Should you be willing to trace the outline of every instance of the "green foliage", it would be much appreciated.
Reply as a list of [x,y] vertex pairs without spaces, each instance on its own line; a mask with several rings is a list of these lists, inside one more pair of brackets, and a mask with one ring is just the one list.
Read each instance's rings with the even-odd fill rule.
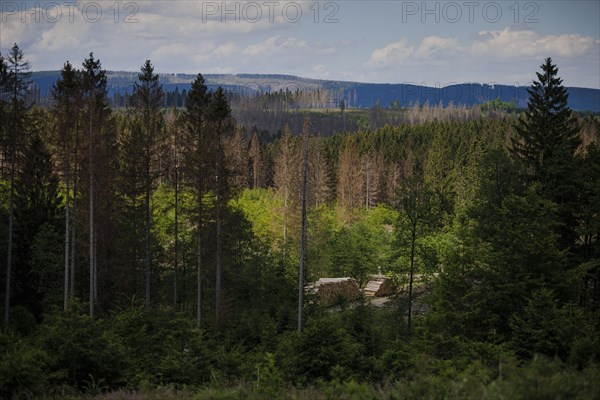
[[93,375],[89,374],[89,380],[84,381],[84,393],[88,396],[95,396],[100,394],[108,389],[108,386],[104,386],[104,378],[96,380]]
[[63,279],[61,262],[64,261],[64,257],[61,246],[63,245],[63,237],[58,233],[54,224],[46,223],[40,227],[31,244],[29,260],[31,266],[31,270],[37,281],[43,309],[50,310],[53,305],[59,304],[62,299]]
[[551,357],[560,356],[564,357],[570,346],[570,342],[574,336],[575,327],[577,322],[566,307],[559,307],[558,302],[552,290],[544,287],[533,292],[522,312],[511,315],[510,324],[513,334],[512,340],[515,351],[529,357],[539,354]]
[[65,383],[77,387],[82,387],[91,374],[97,382],[102,378],[110,387],[120,382],[125,361],[124,349],[117,337],[103,327],[103,321],[92,319],[88,316],[79,314],[74,306],[68,313],[57,312],[47,315],[45,323],[37,335],[37,344],[48,353],[48,367],[53,373],[51,382],[55,384]]
[[270,189],[245,189],[232,201],[232,205],[240,209],[252,224],[252,230],[255,237],[263,241],[272,242],[281,235],[282,229],[282,224],[281,215],[277,211],[282,205],[281,199],[275,195],[274,190]]
[[367,225],[362,223],[357,223],[348,228],[343,227],[333,232],[330,241],[330,270],[333,276],[341,277],[346,276],[354,277],[361,288],[366,283],[370,274],[377,273],[377,267],[381,265],[378,261],[382,258],[376,252],[379,243]]
[[537,79],[528,90],[530,97],[526,113],[518,122],[516,126],[517,135],[513,139],[513,152],[523,166],[523,172],[530,182],[538,182],[543,190],[544,195],[557,204],[561,223],[555,230],[560,236],[559,248],[564,249],[574,246],[578,238],[575,229],[574,214],[579,202],[578,194],[582,185],[577,152],[581,143],[580,126],[568,105],[568,94],[558,74],[558,67],[552,63],[551,58],[547,58],[541,66],[542,71],[537,73]]
[[158,384],[197,385],[207,380],[209,375],[207,367],[209,362],[208,345],[203,332],[195,327],[194,322],[187,318],[175,317],[164,315],[153,315],[140,306],[122,310],[114,315],[108,333],[118,339],[118,344],[126,356],[126,367],[123,371],[123,379],[129,386],[136,387],[145,382],[154,385]]
[[[579,133],[555,67],[548,59],[532,90],[528,112],[515,124],[516,118],[442,122],[443,110],[427,107],[431,122],[368,130],[388,113],[378,105],[367,114],[353,111],[341,119],[344,124],[365,125],[365,131],[315,138],[309,156],[307,281],[336,276],[353,276],[362,285],[378,271],[397,280],[400,290],[384,305],[365,297],[340,309],[323,309],[309,298],[305,303],[306,326],[301,334],[295,332],[300,225],[298,184],[301,168],[300,146],[289,129],[265,146],[254,136],[250,166],[243,129],[234,125],[227,92],[209,93],[202,74],[193,82],[183,117],[160,111],[159,79],[147,61],[133,100],[137,108],[111,117],[106,94],[106,74],[91,54],[80,73],[67,64],[55,90],[56,108],[49,112],[15,103],[20,132],[15,217],[15,262],[10,329],[0,333],[0,396],[72,397],[155,399],[229,398],[360,399],[422,398],[475,399],[597,398],[599,393],[600,325],[598,321],[600,165],[598,123],[584,119],[586,148],[578,147]],[[62,302],[64,248],[63,215],[59,178],[78,178],[77,201],[73,204],[75,296],[87,296],[88,243],[96,242],[99,299],[96,319],[86,317],[76,298],[66,312],[49,311]],[[0,180],[0,257],[7,249],[8,180]],[[143,290],[143,265],[152,253],[153,305],[145,309],[136,299]],[[412,335],[407,335],[408,273],[416,274]],[[88,238],[90,175],[95,176],[95,239]],[[201,278],[201,330],[195,320],[197,278]],[[494,100],[483,107],[489,115],[508,105]],[[178,194],[177,241],[175,237],[175,187]],[[94,167],[91,175],[86,154],[90,144]],[[0,133],[9,138],[6,119],[1,118]],[[158,134],[165,122],[170,141]],[[251,189],[243,187],[257,175],[259,162],[261,170]],[[148,247],[144,249],[145,227],[150,227]],[[0,118],[9,108],[0,101]],[[225,139],[236,128],[235,140]]]
[[498,392],[497,397],[520,399],[539,399],[558,398],[589,399],[597,398],[600,391],[600,371],[597,366],[592,366],[580,372],[567,367],[559,361],[542,357],[538,357],[519,368],[506,368],[504,374],[506,380],[497,382]]
[[156,348],[162,347],[158,355],[157,373],[161,383],[167,383],[183,385],[196,385],[207,380],[209,375],[208,369],[209,361],[208,344],[205,339],[203,332],[195,327],[191,320],[179,318],[170,320],[168,326],[158,330],[154,341]]
[[45,387],[48,376],[47,367],[50,361],[48,355],[40,348],[31,343],[30,339],[23,338],[10,331],[2,331],[0,334],[0,393],[3,398],[9,399],[13,396],[30,395],[38,395],[44,392]]
[[361,345],[354,340],[345,330],[340,322],[331,317],[326,319],[322,318],[313,318],[308,322],[300,335],[291,332],[282,336],[278,348],[277,355],[283,368],[287,373],[287,379],[301,385],[305,385],[318,379],[330,380],[335,374],[339,376],[342,372],[346,376],[352,376],[359,368]]
[[282,374],[276,365],[274,354],[268,352],[265,353],[263,361],[257,364],[256,369],[256,392],[268,398],[272,399],[276,398],[283,386],[283,379]]

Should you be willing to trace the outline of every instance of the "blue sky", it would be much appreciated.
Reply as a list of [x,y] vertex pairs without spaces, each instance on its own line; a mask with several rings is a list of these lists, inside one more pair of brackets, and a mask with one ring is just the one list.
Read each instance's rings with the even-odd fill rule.
[[0,49],[4,54],[15,41],[22,47],[35,70],[59,69],[67,59],[78,66],[91,50],[102,61],[104,68],[112,70],[137,70],[146,59],[151,59],[158,72],[209,73],[281,73],[316,78],[373,82],[414,83],[438,86],[461,82],[499,83],[524,85],[529,83],[545,57],[551,56],[558,65],[565,84],[569,86],[600,88],[600,1],[309,1],[156,1],[37,1],[31,2],[0,0]]

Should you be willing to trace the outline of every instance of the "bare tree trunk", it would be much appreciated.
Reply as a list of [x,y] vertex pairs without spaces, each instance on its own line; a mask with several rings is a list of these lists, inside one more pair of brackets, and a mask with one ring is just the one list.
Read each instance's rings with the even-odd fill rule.
[[10,181],[9,208],[8,235],[7,264],[6,278],[5,297],[4,322],[5,327],[8,326],[9,320],[11,281],[12,258],[13,240],[13,225],[14,203],[15,166],[16,160],[16,145],[15,141],[16,129],[16,115],[13,122],[13,134],[11,138],[11,164]]
[[198,177],[198,188],[197,211],[198,216],[197,249],[197,308],[196,313],[197,323],[197,327],[201,327],[202,293],[202,279],[201,275],[202,271],[202,199],[203,195],[201,187],[200,177]]
[[370,161],[367,157],[366,164],[366,189],[365,204],[365,208],[368,210],[370,207]]
[[308,166],[309,132],[307,130],[305,141],[305,148],[303,172],[302,190],[301,209],[301,240],[299,265],[298,284],[298,332],[301,333],[303,326],[303,314],[304,292],[305,259],[306,245],[306,196],[307,188]]
[[[146,177],[145,200],[145,254],[146,262],[145,297],[145,306],[150,309],[151,306],[151,281],[152,265],[150,247],[150,184],[148,175]],[[148,170],[145,172],[148,174]]]
[[[68,307],[69,293],[69,271],[70,263],[69,265],[70,241],[70,225],[69,227],[70,219],[70,184],[69,169],[68,154],[65,158],[67,159],[65,167],[64,172],[66,183],[65,210],[65,243],[64,266],[64,302],[63,307],[66,312]],[[67,150],[64,151],[67,153]]]
[[94,278],[93,276],[94,282],[94,292],[93,290],[94,298],[94,304],[98,304],[98,294],[97,290],[98,286],[98,274],[97,263],[98,259],[97,254],[97,235],[95,235],[94,240],[93,246],[94,246],[94,266],[93,270]]
[[223,178],[221,174],[223,167],[223,160],[222,155],[223,151],[221,134],[222,130],[222,126],[220,122],[217,128],[217,155],[216,188],[216,272],[216,285],[215,290],[216,294],[215,309],[215,321],[217,331],[220,327],[221,319],[222,293],[222,200],[223,194],[222,192]]
[[219,177],[219,173],[217,173],[217,195],[216,204],[217,208],[216,213],[216,239],[217,243],[216,252],[216,291],[215,316],[217,329],[219,328],[221,316],[222,280],[222,247],[221,228],[222,230],[221,221],[221,198]]
[[179,197],[178,176],[178,168],[177,161],[176,159],[175,174],[175,215],[174,238],[174,266],[173,289],[173,308],[175,312],[177,309],[178,292],[177,283],[179,246],[178,237],[178,208],[179,202],[178,195]]
[[[73,202],[72,200],[73,208],[73,212],[71,218],[71,241],[70,245],[71,257],[71,265],[70,288],[70,296],[72,300],[75,295],[75,269],[76,265],[75,261],[76,251],[75,253],[76,233],[76,213],[75,213],[77,197],[77,166],[75,162],[75,167],[73,175]],[[77,160],[77,153],[75,153],[75,157]]]
[[415,245],[416,239],[416,221],[412,222],[411,243],[410,269],[409,274],[409,285],[408,308],[408,316],[407,314],[408,322],[408,330],[409,334],[411,333],[412,323],[412,302],[413,288],[414,266]]
[[15,173],[16,163],[16,147],[17,125],[18,86],[16,81],[18,80],[18,70],[17,63],[15,63],[14,70],[15,79],[13,95],[13,107],[12,111],[13,115],[12,122],[12,133],[10,137],[11,162],[10,181],[9,208],[8,237],[6,280],[5,295],[4,323],[5,327],[8,326],[10,311],[10,293],[11,289],[10,285],[11,281],[12,263],[13,237],[14,200]]
[[283,245],[282,254],[283,260],[285,260],[287,247],[287,224],[288,202],[288,189],[286,186],[284,196],[284,205],[283,226]]
[[182,282],[181,293],[182,291],[181,300],[182,306],[182,310],[186,311],[188,310],[187,295],[186,282],[187,276],[186,271],[187,273],[186,264],[186,257],[185,246],[182,250],[182,276],[181,278]]
[[90,280],[89,307],[90,317],[94,318],[95,294],[95,249],[94,226],[94,194],[95,190],[94,183],[93,152],[92,112],[91,106],[88,111],[90,115],[89,126],[89,144],[88,148],[89,166],[89,181],[90,179],[89,188],[89,242]]

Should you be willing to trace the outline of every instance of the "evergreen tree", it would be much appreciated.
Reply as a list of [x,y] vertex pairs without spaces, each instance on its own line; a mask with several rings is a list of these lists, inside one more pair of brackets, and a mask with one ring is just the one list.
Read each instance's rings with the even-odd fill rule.
[[[180,243],[180,233],[179,235],[180,223],[179,219],[180,211],[180,182],[181,154],[183,151],[181,136],[182,130],[180,124],[182,117],[180,112],[174,108],[169,112],[165,121],[169,138],[169,162],[170,166],[168,174],[171,185],[174,189],[174,193],[173,206],[174,210],[173,249],[173,308],[176,312],[180,303],[183,303],[183,307],[186,307],[185,274],[183,274],[182,278],[184,282],[182,290],[182,295],[180,296],[178,287],[179,279]],[[187,95],[184,89],[184,99]]]
[[[6,60],[0,52],[0,138],[3,150],[6,151],[7,147],[7,139],[5,130],[6,128],[6,111],[7,89],[6,85],[7,81],[7,68],[8,68]],[[2,176],[4,176],[4,161],[2,164]],[[7,158],[6,156],[2,158]]]
[[[65,265],[64,276],[64,291],[63,308],[67,308],[70,290],[70,296],[74,296],[74,263],[70,265],[71,250],[71,246],[76,245],[71,239],[71,229],[74,229],[74,224],[71,224],[71,202],[70,198],[72,175],[72,156],[77,145],[76,140],[81,108],[81,89],[80,74],[68,61],[63,67],[60,78],[53,87],[54,111],[58,118],[59,142],[58,144],[62,151],[61,158],[63,169],[63,178],[66,186],[65,197],[65,244],[64,261]],[[69,275],[69,266],[72,267]]]
[[119,286],[127,287],[128,295],[145,297],[145,223],[140,223],[145,220],[145,173],[144,152],[139,150],[144,148],[145,142],[145,133],[139,118],[124,114],[119,120],[117,142],[119,155],[118,160],[118,184],[122,207],[120,214],[120,233],[119,238],[122,242],[121,261],[124,265],[123,273],[118,276]]
[[220,86],[212,97],[208,109],[208,119],[214,132],[214,140],[217,146],[215,167],[216,225],[216,279],[215,290],[216,294],[215,309],[215,317],[216,325],[218,328],[221,321],[222,285],[222,209],[226,204],[225,199],[227,187],[227,176],[224,161],[223,140],[226,134],[231,127],[231,110],[223,90]]
[[302,182],[301,195],[301,221],[299,267],[298,280],[298,324],[297,328],[299,333],[303,330],[303,325],[304,292],[306,281],[306,261],[307,239],[307,193],[309,161],[310,131],[310,120],[305,118],[303,129],[304,142]]
[[97,271],[97,243],[95,221],[96,223],[96,183],[101,169],[96,166],[98,155],[100,135],[110,113],[107,95],[107,82],[106,71],[102,69],[100,60],[95,59],[92,52],[83,62],[82,81],[82,92],[87,120],[88,140],[88,173],[89,179],[88,183],[89,195],[89,251],[90,275],[89,302],[90,317],[94,316],[97,297],[98,276]]
[[558,222],[555,204],[540,194],[539,183],[526,188],[517,178],[517,166],[504,150],[489,150],[480,161],[478,177],[479,185],[474,203],[468,209],[466,218],[456,229],[459,249],[447,261],[438,281],[436,311],[429,317],[432,321],[444,315],[439,322],[443,330],[451,335],[462,335],[473,339],[488,340],[494,336],[509,339],[512,333],[509,324],[511,316],[518,315],[522,312],[531,293],[545,286],[551,288],[563,299],[573,297],[570,288],[574,282],[565,273],[565,254],[557,249],[557,236],[554,230]]
[[186,162],[187,177],[192,181],[192,186],[196,193],[196,256],[197,290],[196,318],[198,328],[201,324],[202,310],[202,283],[203,227],[204,209],[203,204],[205,191],[207,187],[207,180],[213,167],[209,163],[209,158],[214,142],[209,141],[207,123],[207,110],[211,97],[202,74],[198,74],[191,87],[186,100],[186,110],[183,117],[186,123],[186,141],[187,145]]
[[436,197],[433,192],[427,184],[425,180],[422,166],[417,164],[409,177],[402,182],[397,194],[397,202],[405,218],[399,221],[406,221],[406,226],[400,227],[400,231],[408,231],[409,253],[408,284],[407,331],[411,334],[412,325],[413,303],[413,285],[417,267],[416,262],[418,249],[417,248],[417,240],[425,235],[430,229],[436,219],[439,206],[436,202]]
[[52,232],[54,237],[58,238],[59,219],[62,212],[61,199],[58,188],[58,178],[54,172],[51,154],[42,135],[51,131],[48,123],[50,119],[48,113],[35,109],[30,116],[28,138],[22,154],[22,167],[16,177],[15,189],[15,267],[15,298],[18,304],[27,306],[38,318],[42,316],[44,297],[51,296],[58,301],[60,290],[60,260],[49,258],[48,265],[41,265],[33,260],[32,247],[37,247],[38,252],[43,251],[52,255],[55,243],[50,240],[46,249],[40,248],[39,235],[45,232]]
[[321,137],[315,137],[310,141],[309,158],[309,187],[307,188],[309,192],[308,197],[310,200],[310,204],[316,208],[327,203],[329,199],[331,191],[331,175],[329,169],[325,147],[325,140]]
[[151,307],[151,294],[152,260],[150,240],[151,220],[150,199],[154,178],[152,168],[152,161],[156,144],[161,138],[161,131],[163,123],[162,116],[160,109],[163,101],[164,95],[158,74],[154,74],[154,67],[148,59],[141,68],[141,72],[138,76],[139,82],[135,84],[132,98],[132,102],[136,113],[141,122],[144,136],[144,142],[142,147],[143,161],[143,173],[145,196],[144,206],[145,216],[145,256],[146,268],[145,291],[145,301],[146,307]]
[[251,166],[252,188],[255,189],[263,187],[265,168],[264,164],[263,153],[257,131],[254,131],[250,140],[249,157]]
[[358,147],[354,138],[349,138],[345,141],[345,145],[339,157],[338,178],[337,195],[338,203],[349,211],[352,212],[360,207],[364,204],[363,176],[361,172],[361,168],[360,157]]
[[559,229],[562,249],[573,245],[576,239],[574,214],[579,186],[579,178],[575,153],[580,144],[579,126],[568,104],[568,92],[562,84],[562,79],[558,77],[558,67],[552,63],[551,58],[547,58],[541,66],[542,72],[537,74],[537,79],[528,90],[530,97],[525,115],[520,118],[516,126],[517,134],[512,143],[514,155],[521,160],[526,170],[525,173],[530,181],[540,182],[545,194],[553,201],[559,205],[559,212],[563,224]]
[[551,184],[552,174],[558,172],[551,168],[553,163],[563,157],[572,157],[580,143],[579,132],[575,119],[568,105],[568,93],[562,83],[562,79],[558,77],[558,67],[552,63],[551,58],[547,58],[541,66],[542,73],[536,73],[538,80],[533,82],[532,87],[527,90],[530,97],[525,115],[519,119],[517,126],[517,136],[513,141],[513,150],[516,155],[523,160],[532,178],[539,180],[546,185]]
[[245,137],[245,133],[243,129],[235,129],[234,134],[225,141],[224,152],[227,170],[230,172],[230,180],[233,188],[240,190],[248,187],[248,146]]
[[278,151],[275,160],[274,183],[276,188],[284,203],[282,213],[282,232],[283,242],[281,246],[283,259],[285,259],[288,242],[288,227],[290,218],[290,214],[289,210],[294,202],[293,190],[297,189],[300,183],[299,175],[295,173],[295,168],[298,163],[297,161],[298,157],[291,131],[287,125],[283,130],[283,135],[278,144]]
[[17,166],[17,154],[25,129],[25,125],[27,106],[26,102],[29,94],[30,63],[24,59],[24,55],[22,50],[16,44],[11,48],[7,61],[6,68],[5,89],[10,100],[10,127],[8,131],[8,150],[10,162],[10,186],[9,203],[7,261],[4,312],[4,325],[8,325],[9,320],[11,281],[11,276],[13,260],[13,240],[15,181],[16,170]]
[[569,311],[565,308],[560,308],[559,303],[551,289],[543,287],[532,292],[522,313],[514,314],[510,320],[510,325],[513,332],[513,337],[512,341],[516,351],[525,357],[531,357],[537,354],[542,354],[550,357],[565,356],[568,352],[568,346],[571,339],[569,335],[573,329],[566,323],[569,319]]
[[581,302],[586,308],[596,310],[600,308],[600,187],[600,146],[598,142],[587,145],[584,159],[582,160],[583,182],[579,203],[579,211],[576,216],[578,221],[578,234],[581,238],[577,252],[578,257],[587,271],[583,279],[582,285]]

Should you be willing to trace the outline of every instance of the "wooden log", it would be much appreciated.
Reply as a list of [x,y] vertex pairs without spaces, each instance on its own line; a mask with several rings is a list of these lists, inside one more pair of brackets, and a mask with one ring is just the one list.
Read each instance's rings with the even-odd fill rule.
[[347,277],[342,278],[322,278],[307,288],[314,293],[316,298],[320,305],[327,307],[344,302],[347,302],[357,300],[362,295],[355,279]]
[[388,278],[380,276],[376,276],[371,279],[363,290],[364,294],[369,297],[383,297],[388,296],[394,293],[395,288],[392,280]]

